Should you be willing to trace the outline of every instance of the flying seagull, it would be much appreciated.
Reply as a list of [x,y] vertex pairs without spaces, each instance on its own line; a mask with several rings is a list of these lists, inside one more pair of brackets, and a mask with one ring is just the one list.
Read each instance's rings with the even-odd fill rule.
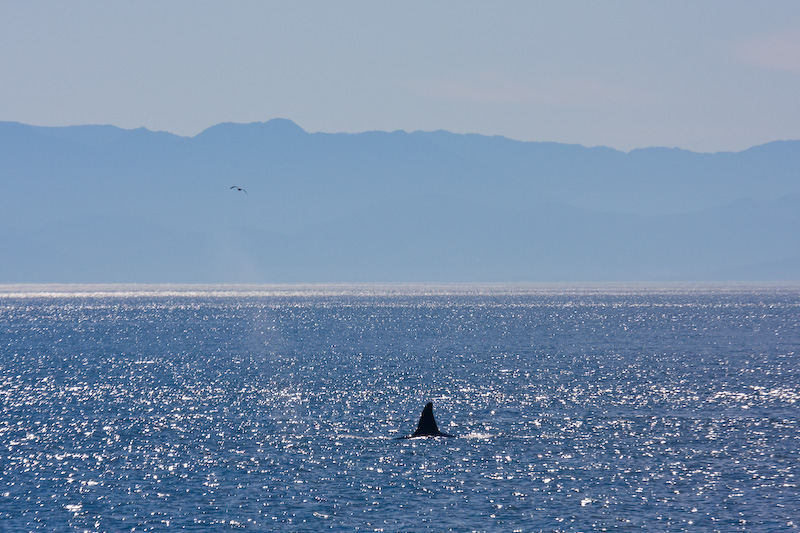
[[249,195],[246,190],[238,186],[234,185],[235,186],[232,186],[228,189],[236,189],[237,191],[241,191],[246,193],[245,194]]

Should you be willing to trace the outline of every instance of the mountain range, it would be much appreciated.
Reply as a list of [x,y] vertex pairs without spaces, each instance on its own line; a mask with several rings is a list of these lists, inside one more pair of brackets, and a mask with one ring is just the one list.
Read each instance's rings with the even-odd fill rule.
[[701,153],[669,148],[647,148],[624,152],[608,148],[541,142],[521,142],[502,137],[434,132],[308,133],[290,120],[276,119],[261,123],[216,125],[193,137],[107,126],[40,127],[0,121],[0,283],[270,283],[297,282],[800,281],[800,141],[777,141],[738,152]]

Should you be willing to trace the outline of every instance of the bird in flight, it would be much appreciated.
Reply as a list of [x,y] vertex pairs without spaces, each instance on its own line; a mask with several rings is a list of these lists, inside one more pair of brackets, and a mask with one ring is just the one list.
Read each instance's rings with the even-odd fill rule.
[[246,190],[238,186],[234,185],[235,186],[232,186],[228,189],[235,189],[238,191],[245,192],[245,194],[249,195]]

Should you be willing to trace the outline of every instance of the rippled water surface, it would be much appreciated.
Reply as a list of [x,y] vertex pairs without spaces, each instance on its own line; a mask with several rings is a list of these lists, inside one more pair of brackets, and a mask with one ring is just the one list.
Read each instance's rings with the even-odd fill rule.
[[[326,530],[585,531],[649,529],[655,531],[800,531],[800,287],[234,287],[0,287],[0,531]],[[458,438],[396,440],[412,432],[425,402],[432,400],[440,428]]]

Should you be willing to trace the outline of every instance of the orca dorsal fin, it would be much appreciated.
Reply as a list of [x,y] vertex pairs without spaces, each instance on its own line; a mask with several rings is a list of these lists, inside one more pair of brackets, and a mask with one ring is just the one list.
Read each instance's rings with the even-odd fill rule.
[[[428,402],[425,406],[420,417],[417,428],[410,437],[437,436],[448,437],[455,437],[452,435],[444,433],[439,430],[433,414],[433,406],[432,402]],[[400,437],[403,438],[410,438],[408,437]]]
[[420,417],[417,428],[414,433],[413,436],[431,435],[439,433],[439,430],[433,414],[433,406],[432,402],[428,402],[425,406]]

